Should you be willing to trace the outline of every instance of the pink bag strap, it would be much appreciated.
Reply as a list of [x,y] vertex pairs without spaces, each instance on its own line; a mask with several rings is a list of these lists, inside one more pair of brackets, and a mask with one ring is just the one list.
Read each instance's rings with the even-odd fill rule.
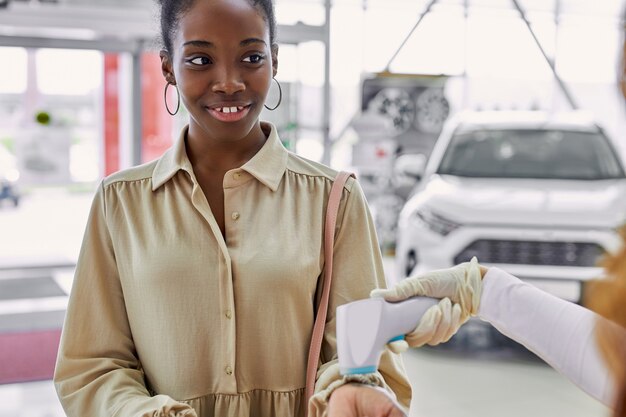
[[306,412],[308,415],[308,403],[314,392],[315,383],[324,331],[327,314],[332,275],[334,238],[334,235],[339,206],[344,186],[349,177],[354,177],[354,174],[347,172],[338,172],[331,189],[326,211],[324,235],[324,250],[325,262],[323,278],[323,288],[320,302],[318,307],[309,350],[308,358],[306,382]]

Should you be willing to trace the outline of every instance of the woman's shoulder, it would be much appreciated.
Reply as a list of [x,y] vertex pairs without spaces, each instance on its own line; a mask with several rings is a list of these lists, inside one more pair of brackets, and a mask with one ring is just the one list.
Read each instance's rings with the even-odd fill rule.
[[112,185],[120,183],[136,182],[146,180],[151,180],[155,168],[158,161],[158,159],[153,161],[118,171],[104,178],[103,183],[103,187],[106,188]]
[[[326,165],[306,158],[289,151],[289,155],[287,163],[287,171],[295,175],[306,176],[319,179],[323,182],[327,182],[332,183],[336,177],[339,171],[336,170]],[[350,191],[354,183],[354,178],[350,178],[346,183],[346,189]]]

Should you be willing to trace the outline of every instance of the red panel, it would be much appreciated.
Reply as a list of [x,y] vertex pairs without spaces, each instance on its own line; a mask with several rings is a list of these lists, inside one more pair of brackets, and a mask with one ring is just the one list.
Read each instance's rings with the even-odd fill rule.
[[0,384],[23,382],[29,381],[51,379],[53,375],[61,332],[60,328],[54,330],[26,333],[16,333],[0,334]]
[[119,67],[119,58],[117,54],[104,54],[104,175],[110,175],[120,169],[119,146],[119,83],[118,79]]
[[[173,118],[166,110],[164,100],[164,93],[165,81],[162,74],[160,56],[156,53],[145,53],[142,57],[142,90],[143,124],[142,159],[144,163],[155,159],[161,156],[172,144],[172,134]],[[176,92],[171,86],[168,92],[168,97],[172,110],[175,110]]]

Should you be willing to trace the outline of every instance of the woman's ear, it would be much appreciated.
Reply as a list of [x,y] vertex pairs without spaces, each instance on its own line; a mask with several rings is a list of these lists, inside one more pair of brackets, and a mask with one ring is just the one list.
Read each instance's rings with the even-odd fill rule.
[[279,50],[278,44],[273,44],[271,47],[272,67],[272,77],[274,77],[277,75],[278,63],[278,48]]
[[176,82],[173,69],[172,62],[170,55],[165,49],[160,51],[159,55],[161,59],[161,63],[162,73],[166,81],[171,84],[176,85]]

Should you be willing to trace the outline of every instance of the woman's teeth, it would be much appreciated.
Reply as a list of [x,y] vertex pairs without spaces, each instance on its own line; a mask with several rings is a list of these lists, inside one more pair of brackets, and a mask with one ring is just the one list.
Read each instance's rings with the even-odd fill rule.
[[236,106],[238,107],[229,107],[217,108],[216,110],[221,112],[224,113],[234,113],[243,110],[244,107],[240,106]]
[[209,107],[208,109],[214,118],[222,122],[236,122],[241,120],[247,116],[250,110],[251,105],[246,105],[242,106],[236,106],[214,107]]

